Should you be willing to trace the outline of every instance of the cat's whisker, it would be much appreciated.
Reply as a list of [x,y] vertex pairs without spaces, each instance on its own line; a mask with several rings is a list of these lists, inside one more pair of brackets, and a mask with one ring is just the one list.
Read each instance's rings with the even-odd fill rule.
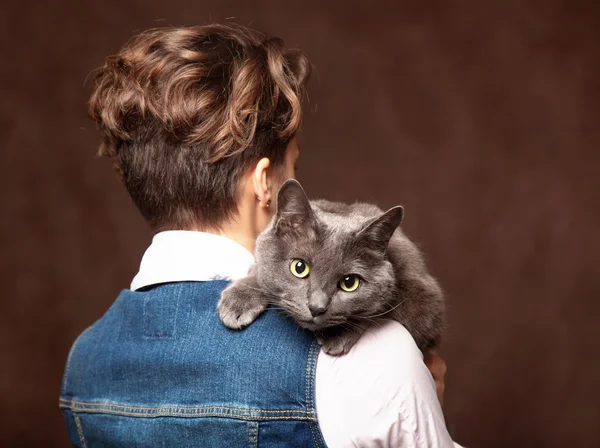
[[[375,324],[379,325],[379,322],[377,320],[373,319],[364,319],[367,320],[369,325],[375,325]],[[351,322],[355,325],[361,327],[359,328],[364,328],[357,322]]]
[[287,310],[275,304],[273,304],[271,303],[270,305],[272,308],[277,310],[286,312]]
[[407,300],[405,299],[403,300],[395,306],[390,309],[378,314],[373,315],[369,316],[354,316],[361,319],[370,319],[382,316],[389,313],[393,311],[400,306]]
[[359,330],[360,332],[367,330],[365,329],[367,328],[363,327],[357,323],[350,321],[347,322],[341,325],[342,327],[346,327]]

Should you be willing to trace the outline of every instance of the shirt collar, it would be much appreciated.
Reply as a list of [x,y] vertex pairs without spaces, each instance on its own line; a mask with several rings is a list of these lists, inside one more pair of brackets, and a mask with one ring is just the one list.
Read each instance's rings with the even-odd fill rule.
[[132,281],[130,288],[134,290],[153,285],[162,283],[188,281],[206,281],[219,279],[236,280],[245,277],[254,262],[254,257],[247,249],[230,239],[219,235],[202,232],[177,230],[157,233],[154,237],[151,244],[144,254],[141,262],[139,271]]

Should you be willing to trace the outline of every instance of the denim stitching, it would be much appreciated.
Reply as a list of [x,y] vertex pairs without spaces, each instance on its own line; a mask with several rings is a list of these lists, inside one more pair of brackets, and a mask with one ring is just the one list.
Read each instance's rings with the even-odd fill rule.
[[76,413],[72,413],[74,419],[78,435],[83,448],[87,448],[87,446],[83,433],[79,417]]
[[315,417],[307,416],[289,416],[285,415],[273,416],[268,416],[246,415],[220,412],[216,411],[212,412],[205,412],[191,415],[187,414],[183,414],[176,412],[163,412],[149,415],[137,412],[123,411],[118,411],[106,408],[91,409],[85,408],[71,407],[70,410],[74,412],[102,414],[104,413],[109,414],[147,418],[170,417],[184,417],[191,418],[214,417],[221,417],[245,420],[286,420],[309,421],[316,421]]
[[[316,409],[313,404],[312,396],[314,392],[314,385],[313,370],[312,365],[314,358],[314,340],[311,344],[309,352],[309,357],[311,365],[310,371],[310,375],[309,379],[311,387],[311,392],[309,396],[311,410],[314,410],[316,415]],[[312,438],[314,443],[317,448],[321,447],[316,438],[313,426],[311,423],[308,423]]]
[[[209,406],[190,408],[183,408],[178,406],[144,407],[129,406],[71,401],[62,400],[59,406],[79,412],[120,414],[123,415],[149,417],[170,416],[190,417],[217,416],[230,417],[244,419],[261,419],[265,420],[292,419],[307,421],[314,421],[316,417],[304,411],[292,410],[268,410],[252,409],[252,410],[220,406]],[[157,411],[151,413],[143,412],[144,410],[149,411]]]
[[[316,407],[313,398],[315,394],[315,389],[316,368],[318,360],[318,355],[321,347],[313,340],[309,352],[309,357],[311,362],[310,375],[310,387],[311,385],[310,402],[311,407],[310,410],[316,418],[317,416]],[[327,446],[322,435],[317,417],[316,419],[308,423],[315,444],[318,448]]]
[[249,422],[248,427],[248,446],[251,448],[257,448],[258,446],[257,436],[258,428],[258,424],[255,422]]
[[250,409],[215,405],[209,405],[197,407],[185,407],[177,405],[167,405],[152,407],[145,407],[133,405],[127,405],[108,403],[101,403],[73,400],[64,398],[60,398],[60,400],[67,408],[71,404],[96,407],[118,408],[125,409],[135,409],[145,411],[158,411],[162,409],[176,409],[184,411],[196,411],[210,409],[222,409],[245,413],[290,413],[313,414],[312,412],[301,410],[292,410],[288,409],[276,410]]
[[310,408],[309,387],[309,368],[311,357],[311,351],[312,345],[309,349],[309,353],[308,353],[306,366],[305,375],[305,397],[307,412],[308,412]]
[[[313,342],[309,348],[307,359],[306,369],[305,374],[306,396],[306,400],[307,412],[312,412],[313,410],[311,393],[309,391],[309,384],[312,384],[312,368],[311,364],[313,359]],[[316,440],[312,425],[313,424],[309,423],[309,429],[314,443],[316,447],[320,447]]]

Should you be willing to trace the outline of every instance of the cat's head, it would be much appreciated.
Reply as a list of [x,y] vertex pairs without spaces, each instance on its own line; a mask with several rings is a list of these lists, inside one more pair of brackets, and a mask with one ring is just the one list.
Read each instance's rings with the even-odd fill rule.
[[294,180],[289,180],[280,187],[277,199],[277,212],[271,224],[258,238],[256,248],[257,272],[260,284],[267,294],[271,303],[287,312],[303,327],[312,330],[347,323],[350,317],[355,321],[372,318],[389,310],[396,284],[393,268],[385,255],[390,239],[402,220],[403,212],[402,207],[395,207],[377,217],[370,219],[352,212],[351,206],[339,205],[340,211],[334,209],[339,204],[329,203],[333,209],[326,211],[317,206],[312,207],[299,183]]

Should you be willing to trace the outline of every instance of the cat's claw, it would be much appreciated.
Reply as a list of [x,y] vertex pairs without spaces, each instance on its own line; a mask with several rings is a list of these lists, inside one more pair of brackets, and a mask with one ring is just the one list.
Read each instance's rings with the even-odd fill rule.
[[259,301],[241,297],[233,291],[223,290],[223,292],[217,307],[218,312],[221,320],[224,325],[229,328],[238,330],[248,326],[255,321],[258,316],[264,311],[265,305]]

